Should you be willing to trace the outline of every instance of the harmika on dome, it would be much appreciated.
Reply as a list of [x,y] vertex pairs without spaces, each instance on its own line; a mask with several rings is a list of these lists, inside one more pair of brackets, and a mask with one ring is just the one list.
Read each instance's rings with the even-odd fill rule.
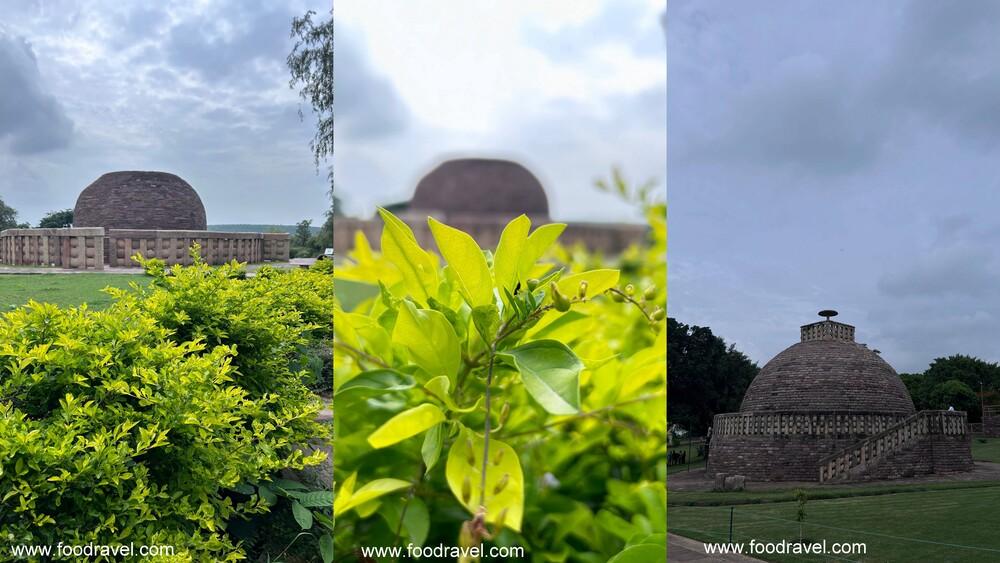
[[151,171],[118,171],[104,174],[82,191],[78,198],[74,212],[74,227],[102,227],[106,229],[178,230],[207,230],[207,225],[205,209],[199,196],[190,184],[174,174]]
[[854,341],[855,327],[830,320],[836,311],[821,311],[826,320],[802,326],[800,340],[767,362],[747,390],[739,412],[714,416],[708,463],[708,472],[742,475],[752,480],[834,480],[881,479],[970,470],[972,463],[966,413],[957,411],[915,411],[911,397],[894,369],[875,351]]

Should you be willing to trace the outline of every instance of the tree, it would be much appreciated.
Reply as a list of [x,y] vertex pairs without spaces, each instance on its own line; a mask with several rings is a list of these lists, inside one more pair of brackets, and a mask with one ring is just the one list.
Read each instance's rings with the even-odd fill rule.
[[27,228],[31,225],[24,223],[17,223],[18,212],[16,210],[9,206],[0,198],[0,231],[15,228]]
[[703,434],[712,423],[713,415],[738,410],[744,393],[760,368],[732,345],[727,346],[724,340],[714,335],[710,328],[686,325],[668,317],[667,330],[667,356],[670,390],[668,397],[668,414],[670,421],[699,434]]
[[[314,22],[313,18],[317,13],[311,10],[303,16],[292,19],[291,35],[296,41],[291,52],[285,61],[292,75],[288,87],[299,89],[300,97],[310,103],[316,118],[316,131],[309,147],[313,152],[317,169],[326,158],[333,155],[334,131],[333,106],[334,100],[334,87],[333,72],[334,56],[333,41],[334,27],[331,9],[330,17],[324,21]],[[328,172],[331,188],[333,179],[332,167]]]
[[[953,355],[945,358],[936,358],[924,372],[915,374],[905,373],[901,376],[918,410],[933,409],[942,409],[952,405],[958,410],[967,410],[971,422],[981,421],[981,404],[995,404],[1000,398],[1000,365],[965,355]],[[972,393],[974,400],[968,401],[968,393]]]
[[71,208],[58,211],[51,211],[39,221],[38,228],[57,228],[68,227],[72,225],[74,218],[74,212]]

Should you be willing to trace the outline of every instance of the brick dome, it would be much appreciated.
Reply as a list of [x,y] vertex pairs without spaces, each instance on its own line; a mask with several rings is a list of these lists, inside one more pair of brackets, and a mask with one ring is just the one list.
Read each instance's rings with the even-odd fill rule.
[[119,171],[105,174],[84,189],[78,198],[74,211],[74,227],[103,227],[107,229],[192,230],[207,230],[207,225],[205,209],[199,196],[190,184],[174,174],[149,171]]
[[473,158],[466,158],[445,161],[422,178],[418,184],[409,206],[411,210],[443,212],[447,215],[490,215],[511,216],[523,213],[535,217],[547,218],[549,211],[547,196],[539,180],[522,165],[508,160]]
[[765,365],[749,387],[743,399],[740,412],[799,411],[849,411],[875,413],[909,414],[915,412],[914,405],[905,386],[893,368],[874,351],[853,341],[853,327],[829,320],[802,327],[802,341],[781,352]]

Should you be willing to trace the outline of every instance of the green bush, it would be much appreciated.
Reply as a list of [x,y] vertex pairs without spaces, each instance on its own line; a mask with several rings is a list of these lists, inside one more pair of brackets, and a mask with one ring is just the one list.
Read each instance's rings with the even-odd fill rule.
[[157,260],[145,263],[154,280],[148,289],[111,290],[117,301],[102,313],[35,303],[0,316],[0,536],[5,544],[169,544],[184,552],[178,560],[227,561],[243,559],[243,551],[228,530],[233,522],[265,513],[276,500],[268,485],[280,471],[318,466],[327,456],[321,451],[303,450],[303,445],[330,432],[314,420],[322,404],[303,384],[304,374],[295,370],[301,348],[328,333],[328,321],[321,327],[323,290],[330,278],[307,272],[278,273],[247,279],[239,264],[211,268],[199,261],[192,267],[166,269]]

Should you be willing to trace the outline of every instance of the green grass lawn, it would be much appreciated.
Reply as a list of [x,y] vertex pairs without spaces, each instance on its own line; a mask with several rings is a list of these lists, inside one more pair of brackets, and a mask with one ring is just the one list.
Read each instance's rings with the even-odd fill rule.
[[127,288],[132,281],[145,286],[151,278],[143,275],[82,273],[84,274],[66,274],[0,275],[0,313],[25,304],[32,298],[36,301],[52,303],[64,307],[77,306],[86,302],[91,309],[102,309],[111,303],[112,298],[100,290],[108,286]]
[[[1000,561],[1000,536],[997,532],[997,524],[1000,519],[1000,483],[959,483],[923,485],[924,490],[918,490],[916,485],[907,492],[880,494],[877,486],[841,487],[845,493],[866,492],[870,495],[808,500],[803,535],[807,541],[848,542],[863,542],[868,546],[865,557],[837,558],[800,555],[755,555],[762,559],[775,562],[857,560],[875,562],[943,561],[956,562]],[[733,542],[748,542],[752,539],[762,542],[798,541],[800,525],[796,521],[797,502],[767,502],[763,504],[739,504],[733,510]],[[670,493],[668,515],[670,531],[705,542],[728,542],[729,534],[730,506],[678,506],[676,497],[682,493]],[[790,491],[773,491],[764,495],[789,495]],[[739,493],[746,501],[751,494],[759,497],[763,493]],[[908,486],[898,486],[896,490],[906,491]],[[705,495],[722,495],[726,493],[697,493]],[[883,492],[894,488],[883,486]]]
[[1000,438],[978,438],[974,437],[972,440],[972,452],[974,460],[983,461],[988,461],[1000,463]]

